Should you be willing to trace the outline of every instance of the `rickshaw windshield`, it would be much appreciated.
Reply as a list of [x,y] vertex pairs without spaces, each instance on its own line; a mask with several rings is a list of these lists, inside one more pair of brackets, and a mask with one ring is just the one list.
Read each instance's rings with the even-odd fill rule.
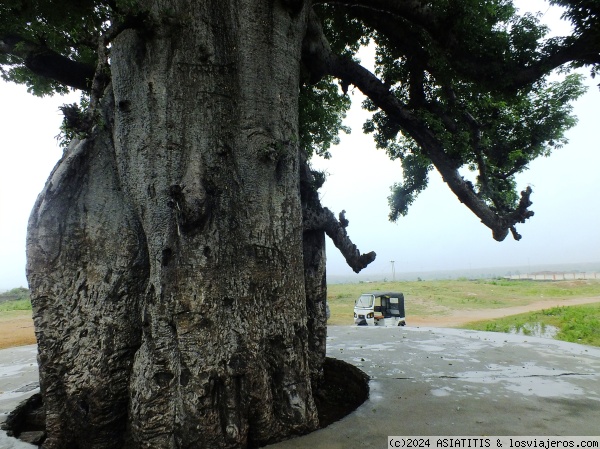
[[372,295],[361,295],[357,300],[355,306],[355,307],[362,308],[370,308],[373,306],[374,296]]

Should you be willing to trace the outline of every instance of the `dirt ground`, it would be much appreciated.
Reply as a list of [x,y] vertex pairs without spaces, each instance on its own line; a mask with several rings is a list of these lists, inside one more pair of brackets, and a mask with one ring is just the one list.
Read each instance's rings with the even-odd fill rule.
[[[444,316],[407,316],[407,325],[414,327],[457,327],[470,322],[497,318],[561,306],[579,305],[600,302],[600,297],[537,301],[525,306],[491,309],[467,310],[460,310]],[[36,343],[34,333],[33,322],[29,314],[26,312],[15,316],[0,317],[0,349],[16,346],[34,344]]]
[[426,327],[458,327],[470,322],[502,318],[508,316],[514,315],[562,306],[573,306],[600,302],[600,297],[590,297],[586,298],[546,300],[531,303],[527,305],[503,308],[489,309],[465,310],[458,310],[448,315],[440,316],[407,316],[407,325],[415,327],[419,326]]
[[0,349],[16,346],[27,345],[36,343],[34,332],[33,321],[29,313],[25,312],[25,313],[12,316],[6,316],[0,317]]

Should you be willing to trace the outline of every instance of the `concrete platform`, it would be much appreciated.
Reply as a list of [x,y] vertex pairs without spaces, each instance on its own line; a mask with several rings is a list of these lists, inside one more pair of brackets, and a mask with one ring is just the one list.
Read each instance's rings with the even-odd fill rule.
[[[385,448],[388,436],[447,435],[477,436],[482,435],[521,435],[600,436],[600,348],[531,337],[440,328],[382,327],[356,327],[334,326],[329,328],[328,351],[330,356],[355,364],[372,377],[370,399],[352,414],[326,428],[305,436],[268,446],[269,449],[311,448],[320,449]],[[0,350],[0,421],[24,398],[36,391],[37,371],[34,346]],[[0,431],[0,448],[32,448],[7,437]]]
[[387,446],[387,436],[450,435],[474,436],[487,435],[550,435],[569,436],[600,435],[600,348],[532,337],[441,328],[329,327],[328,355],[354,364],[371,376],[371,394],[369,399],[352,414],[326,428],[302,437],[267,446],[271,449],[311,448],[316,449],[383,448]]
[[[7,416],[19,403],[35,393],[39,391],[37,363],[37,345],[30,345],[0,350],[0,422],[4,422]],[[0,430],[0,449],[28,449],[37,447],[19,441],[12,438],[7,437],[4,431]]]

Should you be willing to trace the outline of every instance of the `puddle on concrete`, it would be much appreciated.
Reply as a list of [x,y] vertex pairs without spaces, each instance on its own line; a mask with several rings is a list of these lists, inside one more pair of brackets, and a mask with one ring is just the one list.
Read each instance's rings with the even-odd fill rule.
[[378,402],[383,400],[385,397],[385,393],[382,385],[378,382],[372,379],[371,379],[369,383],[369,400],[374,402]]
[[490,364],[486,365],[487,371],[473,371],[458,373],[457,378],[463,381],[476,383],[501,385],[507,390],[519,393],[524,396],[553,397],[565,398],[575,396],[580,396],[584,394],[584,390],[570,382],[568,378],[577,378],[588,374],[580,374],[537,365],[533,362],[526,362],[519,365],[508,365]]
[[19,373],[23,371],[30,371],[35,364],[33,363],[25,363],[21,364],[6,364],[0,365],[0,377],[12,377]]
[[585,392],[574,384],[562,379],[554,378],[546,378],[542,379],[536,378],[527,378],[523,379],[507,379],[505,389],[516,392],[525,396],[535,396],[549,398],[566,398],[583,395]]
[[4,403],[6,401],[17,398],[21,398],[21,396],[24,400],[29,394],[29,393],[33,393],[39,391],[39,387],[36,387],[32,389],[25,392],[16,390],[14,391],[0,391],[0,403]]
[[393,343],[381,343],[379,344],[368,344],[347,346],[347,350],[350,351],[362,350],[369,351],[397,351]]
[[443,388],[434,389],[430,390],[431,395],[438,397],[441,397],[450,396],[451,394],[454,390],[451,388],[447,387],[443,387]]

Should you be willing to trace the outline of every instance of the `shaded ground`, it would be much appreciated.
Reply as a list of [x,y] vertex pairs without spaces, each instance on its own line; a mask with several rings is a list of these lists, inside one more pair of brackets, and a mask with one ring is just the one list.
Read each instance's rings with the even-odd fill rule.
[[352,365],[337,359],[327,358],[324,367],[324,382],[315,396],[315,400],[318,411],[320,426],[325,427],[349,414],[364,402],[369,397],[369,377],[364,372]]

